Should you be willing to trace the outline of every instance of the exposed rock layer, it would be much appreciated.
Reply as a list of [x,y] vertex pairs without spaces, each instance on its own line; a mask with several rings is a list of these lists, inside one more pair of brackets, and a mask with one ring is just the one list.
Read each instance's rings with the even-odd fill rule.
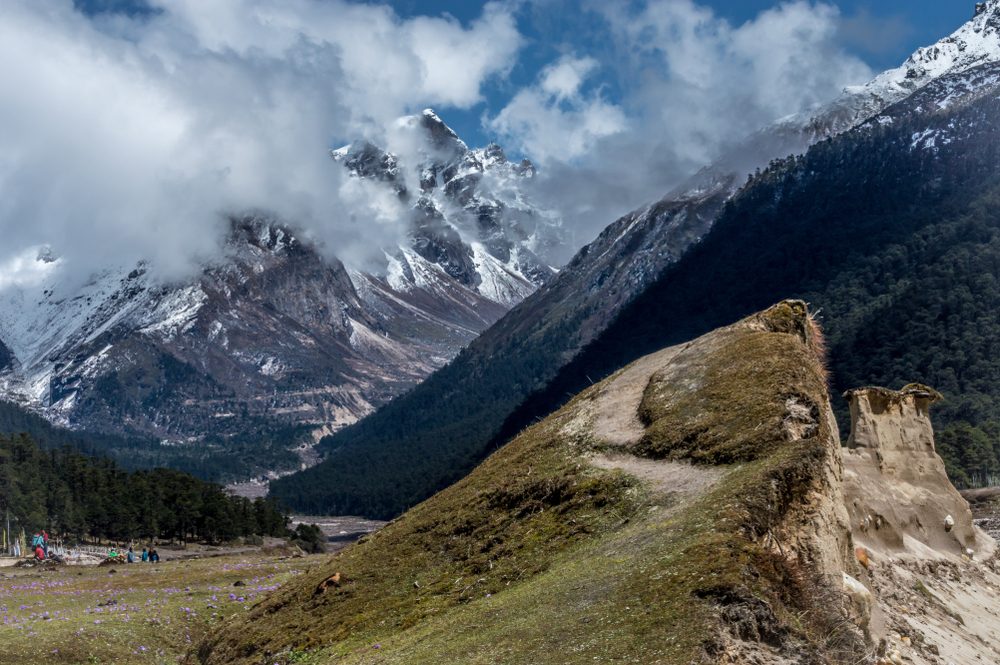
[[865,388],[849,392],[853,428],[844,455],[844,493],[850,515],[857,556],[864,568],[861,580],[872,593],[869,632],[881,646],[882,662],[945,663],[996,662],[1000,655],[1000,637],[996,630],[1000,607],[995,541],[974,525],[969,505],[949,481],[943,463],[935,450],[929,407],[941,397],[927,386],[911,385],[898,392],[879,388]]
[[898,392],[875,388],[867,388],[848,392],[852,421],[852,432],[844,452],[844,461],[847,472],[846,497],[856,537],[861,545],[878,545],[886,549],[906,550],[909,542],[918,541],[938,551],[961,555],[980,546],[969,505],[948,479],[943,460],[936,454],[929,409],[941,396],[925,386],[911,385]]

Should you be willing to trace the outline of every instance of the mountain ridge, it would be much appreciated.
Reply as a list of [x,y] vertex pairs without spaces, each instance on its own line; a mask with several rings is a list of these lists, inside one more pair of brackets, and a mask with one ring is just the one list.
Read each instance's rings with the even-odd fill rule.
[[[561,383],[560,370],[598,337],[640,294],[710,236],[730,201],[748,187],[724,159],[720,167],[706,169],[665,199],[621,218],[581,251],[560,274],[478,338],[450,364],[376,414],[321,442],[321,450],[332,460],[318,469],[273,485],[282,500],[314,510],[359,511],[390,517],[458,478],[504,440],[556,407],[593,377],[582,362],[570,383]],[[1000,35],[993,26],[1000,15],[1000,3],[992,2],[987,9],[940,44],[947,46],[918,51],[906,65],[872,81],[871,88],[849,91],[822,112],[777,124],[766,141],[763,133],[749,139],[751,145],[770,147],[775,158],[846,135],[846,126],[856,118],[844,109],[878,116],[896,98],[899,105],[921,90],[936,80],[966,80],[965,73],[979,71],[1000,57]],[[422,456],[411,463],[426,468],[423,479],[384,478],[395,457],[410,459],[416,449]],[[907,68],[935,53],[964,55],[935,61],[951,64],[910,77]],[[370,474],[393,489],[383,496],[359,485],[354,478]],[[960,51],[964,34],[984,36]],[[363,467],[353,459],[378,459],[377,468]],[[619,358],[603,365],[608,372]],[[751,306],[725,316],[752,311]],[[788,151],[774,154],[775,144]],[[435,474],[436,481],[427,482],[427,474]],[[769,300],[786,294],[771,292]],[[751,175],[750,186],[761,180]],[[704,326],[686,333],[704,332]],[[647,301],[654,312],[658,303]]]
[[[559,219],[532,207],[517,190],[521,179],[533,176],[533,166],[509,164],[498,145],[473,152],[431,111],[404,121],[412,139],[427,140],[433,149],[416,165],[394,159],[374,160],[383,171],[361,169],[350,149],[333,155],[331,168],[347,168],[350,178],[375,180],[374,186],[393,185],[390,177],[432,169],[446,173],[415,195],[399,192],[408,204],[406,244],[385,249],[385,272],[362,271],[329,257],[309,236],[286,224],[261,216],[232,218],[223,254],[209,262],[194,279],[165,284],[149,264],[106,270],[78,289],[61,281],[58,256],[40,249],[37,260],[46,267],[44,284],[36,288],[11,288],[0,294],[0,393],[62,425],[99,432],[159,439],[171,446],[226,445],[226,439],[263,432],[259,443],[287,468],[287,456],[280,450],[298,445],[307,453],[315,438],[352,422],[418,382],[555,273],[535,252],[559,241]],[[453,145],[447,161],[435,161],[445,138]]]

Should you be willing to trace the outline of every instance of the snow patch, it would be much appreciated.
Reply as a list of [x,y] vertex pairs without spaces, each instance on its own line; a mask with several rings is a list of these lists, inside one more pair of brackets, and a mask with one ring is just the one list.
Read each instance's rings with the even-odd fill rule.
[[159,335],[166,339],[174,339],[177,335],[186,333],[192,328],[202,307],[207,302],[208,297],[199,284],[169,291],[155,303],[154,308],[144,317],[140,321],[140,332],[151,335]]
[[471,246],[473,250],[473,259],[477,273],[481,280],[477,288],[480,294],[489,299],[500,304],[512,307],[534,292],[535,288],[529,281],[496,258],[489,253],[481,243],[473,242]]

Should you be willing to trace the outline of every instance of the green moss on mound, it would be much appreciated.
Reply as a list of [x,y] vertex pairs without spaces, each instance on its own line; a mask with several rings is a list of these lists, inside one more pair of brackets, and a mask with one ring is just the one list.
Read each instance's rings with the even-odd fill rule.
[[[274,662],[270,656],[291,650],[306,650],[344,640],[365,643],[435,618],[458,606],[499,593],[548,569],[555,555],[586,539],[612,532],[637,510],[635,482],[624,474],[597,471],[580,461],[578,445],[558,433],[564,419],[555,419],[535,427],[490,458],[475,473],[421,505],[337,557],[294,588],[283,591],[253,610],[238,626],[202,648],[201,654],[212,662]],[[321,594],[315,592],[321,582],[336,571],[347,581]]]
[[[801,354],[793,351],[802,345],[796,336],[762,331],[731,330],[723,332],[716,342],[720,347],[707,356],[697,344],[683,351],[677,362],[687,362],[687,356],[696,356],[700,378],[696,385],[676,380],[674,373],[656,375],[647,388],[639,413],[648,429],[636,450],[640,454],[654,458],[687,459],[700,463],[725,464],[754,460],[770,454],[787,444],[792,431],[786,425],[789,418],[798,418],[804,426],[818,421],[818,396],[825,393],[825,373],[819,362],[803,363]],[[789,414],[790,403],[797,407],[799,414]]]
[[[652,456],[693,459],[703,463],[732,463],[723,480],[701,495],[680,500],[641,484],[619,471],[601,471],[586,462],[597,443],[590,439],[591,407],[605,385],[590,388],[554,416],[523,433],[467,477],[226,626],[199,647],[197,657],[203,663],[655,663],[720,663],[733,639],[794,655],[801,662],[833,662],[856,646],[841,629],[835,605],[807,563],[782,554],[781,527],[823,487],[821,470],[835,440],[833,424],[827,420],[825,374],[806,330],[811,326],[804,312],[780,319],[788,326],[763,325],[759,317],[701,338],[685,349],[679,377],[665,370],[652,381],[641,402],[648,428],[638,451]],[[337,571],[346,582],[317,595],[319,583]]]

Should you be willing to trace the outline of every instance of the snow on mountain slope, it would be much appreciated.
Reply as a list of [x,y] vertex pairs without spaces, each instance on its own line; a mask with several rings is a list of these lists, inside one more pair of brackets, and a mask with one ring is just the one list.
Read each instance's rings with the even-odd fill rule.
[[[57,261],[40,254],[37,260],[52,265],[39,285],[0,289],[0,395],[15,399],[65,425],[93,430],[151,435],[166,440],[198,441],[206,436],[236,436],[265,422],[310,426],[329,432],[350,424],[446,363],[457,351],[556,273],[535,253],[562,242],[559,219],[524,202],[517,185],[534,174],[530,164],[511,164],[498,145],[472,151],[432,111],[400,121],[416,132],[425,149],[418,164],[409,165],[365,142],[332,153],[354,175],[384,182],[411,205],[409,239],[402,246],[385,248],[386,271],[360,272],[325,258],[290,230],[262,219],[234,220],[226,255],[185,284],[158,284],[147,265],[108,268],[81,287],[63,283]],[[419,184],[412,195],[405,178]]]
[[552,252],[562,247],[565,240],[560,218],[552,212],[538,209],[525,199],[519,184],[534,176],[534,166],[527,160],[513,164],[498,144],[472,150],[430,108],[421,114],[400,119],[397,127],[409,144],[418,146],[406,158],[385,151],[368,142],[360,142],[332,151],[331,156],[356,177],[379,182],[392,189],[411,209],[409,246],[400,248],[404,256],[390,256],[390,271],[395,287],[406,290],[406,283],[416,278],[412,264],[411,249],[466,286],[509,309],[557,273],[549,264]]
[[949,74],[966,71],[983,64],[1000,61],[1000,0],[990,0],[976,5],[974,18],[950,35],[930,46],[919,48],[899,67],[885,71],[867,84],[847,89],[840,98],[807,118],[801,116],[788,119],[781,124],[791,127],[804,124],[812,141],[844,131],[877,114],[886,108],[906,98],[929,83]]

